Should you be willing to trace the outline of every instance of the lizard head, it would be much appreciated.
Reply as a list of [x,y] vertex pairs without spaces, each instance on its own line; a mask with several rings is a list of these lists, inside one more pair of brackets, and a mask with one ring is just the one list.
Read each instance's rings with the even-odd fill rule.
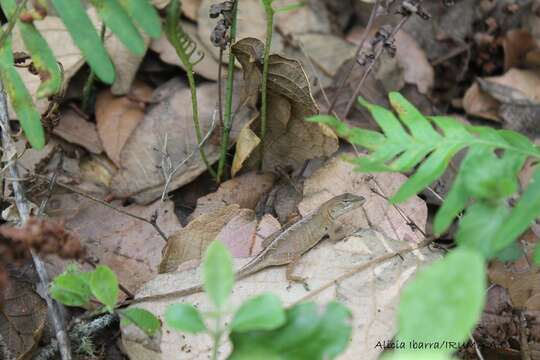
[[352,210],[360,207],[365,202],[365,198],[361,196],[349,193],[345,193],[331,199],[324,204],[328,212],[329,216],[333,219],[335,219],[344,214]]

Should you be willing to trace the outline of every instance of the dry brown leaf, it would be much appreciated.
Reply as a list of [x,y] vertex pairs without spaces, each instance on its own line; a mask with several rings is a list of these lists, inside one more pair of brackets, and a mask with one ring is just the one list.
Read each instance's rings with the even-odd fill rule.
[[[285,58],[278,55],[271,55],[269,61],[268,90],[269,88],[268,104],[267,133],[264,145],[263,169],[267,171],[274,171],[276,167],[297,169],[304,165],[305,161],[313,158],[330,156],[337,150],[338,140],[332,130],[325,126],[305,121],[305,118],[318,113],[318,108],[311,94],[310,86],[306,75],[298,61]],[[245,77],[250,84],[259,84],[261,77],[261,65],[258,61],[262,56],[263,45],[258,39],[248,38],[240,41],[234,45],[233,50],[236,56],[242,65]],[[249,160],[245,162],[244,168],[251,168],[258,160],[259,153],[255,148]]]
[[526,30],[520,29],[512,29],[507,32],[503,38],[504,60],[504,69],[507,71],[512,68],[522,66],[527,54],[532,51],[538,49],[538,45],[535,38]]
[[[332,26],[327,8],[324,4],[315,2],[304,3],[304,6],[294,10],[280,13],[275,17],[275,24],[279,29],[281,34],[288,36],[292,36],[296,40],[296,35],[309,33],[328,34],[332,33]],[[299,3],[295,0],[275,0],[272,4],[275,10],[288,5]],[[318,44],[319,46],[323,47],[327,44]]]
[[[254,37],[264,42],[266,30],[266,16],[263,8],[259,0],[242,0],[242,6],[238,6],[238,25],[236,39],[243,39],[249,37]],[[209,12],[210,6],[216,1],[212,0],[202,0],[198,13],[198,30],[199,38],[215,59],[219,59],[219,49],[212,44],[210,40],[210,35],[216,25],[217,20],[209,17]],[[283,40],[279,33],[274,31],[272,39],[271,51],[275,53],[283,51]],[[228,64],[228,51],[223,51],[223,62]]]
[[[204,56],[200,62],[194,66],[193,71],[197,74],[207,79],[217,81],[218,77],[218,62],[212,55],[200,39],[199,39],[196,26],[187,22],[181,21],[181,24],[184,30],[197,45],[197,51],[201,52]],[[166,63],[178,66],[185,69],[174,48],[168,40],[164,33],[160,38],[151,42],[150,47],[151,49],[159,54],[161,60]],[[226,71],[224,66],[223,72],[225,75]]]
[[[102,205],[75,194],[59,194],[52,197],[49,213],[52,217],[65,219],[67,227],[77,233],[86,249],[88,257],[112,268],[118,276],[120,282],[131,291],[137,290],[141,284],[155,277],[165,242],[151,225],[142,221],[117,212]],[[174,212],[174,204],[169,201],[163,203],[159,201],[147,206],[133,205],[122,207],[117,203],[112,204],[132,214],[148,219],[157,211],[157,223],[165,234],[169,235],[174,233],[182,228]],[[57,272],[61,272],[67,263],[55,260]]]
[[[337,156],[319,169],[304,182],[304,199],[298,207],[302,216],[318,207],[324,202],[334,196],[347,192],[357,194],[366,198],[366,203],[359,209],[345,216],[343,223],[345,227],[358,228],[370,228],[380,232],[386,236],[399,240],[419,242],[423,240],[427,217],[427,207],[424,201],[416,196],[401,204],[393,205],[385,199],[396,193],[399,188],[408,178],[398,173],[385,173],[369,174],[356,172],[353,165]],[[410,225],[410,221],[414,223],[420,230]]]
[[[96,102],[96,117],[97,129],[105,150],[110,159],[118,166],[120,166],[120,154],[128,139],[137,126],[144,117],[144,106],[128,97],[115,97],[109,89],[105,89],[98,94]],[[149,100],[153,90],[148,86],[140,82],[133,85],[132,92],[133,97],[137,99]]]
[[69,109],[61,113],[58,125],[53,129],[53,133],[58,136],[71,143],[76,144],[81,146],[90,152],[96,154],[103,152],[103,147],[99,138],[95,124],[84,119],[76,111]]
[[254,210],[261,196],[270,190],[274,184],[275,176],[270,173],[260,174],[256,172],[251,172],[231,179],[221,184],[217,191],[209,194],[198,199],[196,208],[189,218],[191,220],[216,209],[233,204],[237,204],[242,208]]
[[237,142],[235,151],[235,155],[233,161],[231,169],[231,176],[234,176],[241,170],[244,163],[258,146],[261,142],[261,140],[253,131],[249,126],[245,126],[240,132]]
[[488,273],[490,281],[494,283],[502,286],[508,289],[514,308],[528,310],[533,310],[540,311],[540,307],[534,307],[540,305],[537,300],[540,295],[540,268],[532,266],[526,271],[519,272],[512,269],[508,269],[505,264],[497,261],[491,264]]
[[[352,328],[353,332],[351,341],[346,351],[337,359],[356,359],[360,353],[364,360],[376,359],[382,350],[375,346],[378,341],[392,337],[396,329],[396,311],[398,304],[400,290],[407,281],[413,277],[416,270],[440,256],[428,249],[422,249],[368,268],[339,283],[335,283],[313,299],[322,305],[337,298],[353,311]],[[353,268],[390,252],[398,251],[410,245],[406,242],[393,240],[369,229],[335,244],[325,241],[304,255],[294,272],[297,275],[307,277],[310,288],[314,290],[332,281]],[[149,360],[158,357],[174,360],[206,358],[211,348],[210,339],[204,335],[190,335],[174,331],[164,331],[159,354],[145,347],[123,332],[122,341],[128,355],[133,360]],[[257,294],[271,292],[281,298],[286,306],[291,304],[305,296],[307,292],[301,284],[293,284],[290,288],[285,278],[285,270],[282,266],[262,271],[238,282],[231,298],[231,308],[236,308],[245,300]],[[165,293],[185,288],[200,282],[200,268],[160,275],[145,285],[136,296],[145,296]],[[179,299],[140,303],[136,306],[149,310],[158,317],[162,317],[168,305],[182,301],[195,304],[203,311],[210,309],[210,303],[204,294],[198,293]],[[225,356],[230,352],[230,343],[224,343],[219,352]],[[246,261],[235,261],[235,267],[241,266]]]
[[425,94],[429,93],[434,84],[435,78],[434,70],[429,61],[425,53],[412,36],[403,31],[399,31],[396,35],[396,58],[398,62],[403,69],[404,82],[416,85],[420,93]]
[[9,352],[19,360],[31,359],[33,350],[37,347],[46,325],[47,317],[47,306],[44,299],[36,293],[31,282],[27,279],[16,278],[12,277],[3,291],[4,298],[0,313],[0,334]]
[[[167,143],[166,149],[174,168],[181,164],[167,190],[171,191],[190,182],[207,169],[200,158],[192,119],[191,106],[191,94],[179,78],[175,78],[155,90],[160,96],[159,102],[148,110],[144,118],[129,138],[120,155],[120,169],[113,180],[112,191],[119,198],[131,197],[139,203],[147,203],[161,196],[164,189],[164,178],[159,168],[162,164],[165,139]],[[216,109],[217,99],[217,85],[205,83],[198,86],[198,105],[200,113],[200,126],[203,137],[212,129],[216,128],[218,122]],[[231,133],[231,146],[235,143],[240,129],[257,115],[257,111],[246,103],[246,98],[239,95],[235,95],[233,101],[234,121]],[[203,145],[206,155],[211,164],[219,158],[219,145],[210,139]],[[235,94],[240,94],[244,88],[243,82],[238,81],[235,86]]]
[[[540,102],[540,74],[535,71],[527,70],[511,69],[502,76],[484,78],[483,80],[508,87],[518,94],[520,93],[523,98],[528,98],[532,101]],[[464,109],[468,114],[482,117],[489,120],[500,121],[499,112],[500,102],[492,96],[481,90],[479,83],[474,83],[467,91],[463,100]],[[508,98],[508,102],[511,103],[513,99]]]

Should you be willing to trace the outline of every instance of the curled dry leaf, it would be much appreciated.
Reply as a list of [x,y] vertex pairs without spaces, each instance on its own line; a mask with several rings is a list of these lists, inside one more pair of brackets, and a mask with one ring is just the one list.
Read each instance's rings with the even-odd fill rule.
[[[264,147],[263,170],[272,171],[277,167],[297,169],[304,165],[305,161],[313,158],[330,156],[337,150],[338,140],[332,130],[325,126],[304,121],[305,118],[318,113],[318,108],[312,96],[310,86],[306,75],[298,61],[290,59],[277,55],[271,55],[269,59],[269,69],[268,86],[269,92],[268,103],[267,132]],[[255,38],[247,38],[239,41],[232,47],[235,55],[243,66],[244,76],[250,84],[258,86],[262,75],[262,64],[259,60],[262,58],[263,44]],[[257,162],[259,154],[255,147],[249,159],[244,162],[244,168],[250,168]],[[240,138],[238,142],[238,147],[252,147],[244,144],[253,142],[253,133],[250,137]]]
[[[334,196],[347,192],[363,196],[367,200],[361,208],[354,211],[344,217],[343,224],[344,228],[370,228],[378,231],[388,237],[399,240],[418,242],[423,241],[427,217],[427,207],[424,201],[416,196],[401,204],[393,205],[386,199],[397,191],[407,178],[399,173],[383,173],[369,174],[356,172],[353,165],[338,156],[333,159],[319,169],[304,182],[304,198],[298,207],[302,216],[318,207],[324,202]],[[416,226],[410,225],[411,221]]]
[[509,91],[503,92],[495,92],[501,87],[495,88],[491,95],[487,93],[488,87],[481,88],[478,83],[474,83],[466,92],[463,101],[464,108],[468,114],[478,116],[489,120],[500,121],[499,111],[501,103],[513,104],[517,99],[515,94],[519,94],[521,99],[529,99],[529,101],[540,102],[540,73],[528,70],[511,69],[503,75],[495,77],[490,77],[483,79],[489,84],[489,82],[505,86],[503,87]]
[[[219,63],[213,56],[211,52],[199,38],[196,26],[184,21],[180,21],[181,24],[184,30],[197,45],[197,50],[205,55],[204,56],[201,61],[194,66],[193,71],[197,74],[207,79],[217,81],[218,77],[218,69]],[[151,42],[150,47],[151,49],[159,54],[161,60],[166,63],[178,66],[185,69],[174,48],[168,40],[165,34],[162,34],[160,38]],[[226,71],[224,66],[223,72],[225,75]],[[185,5],[183,1],[181,5]]]
[[[122,150],[128,139],[137,126],[144,117],[144,107],[143,103],[149,101],[152,93],[152,89],[143,83],[138,82],[133,85],[130,96],[115,97],[109,89],[102,90],[98,95],[96,102],[96,117],[97,129],[105,150],[110,159],[118,166],[120,166],[120,155]],[[138,102],[139,98],[142,101]]]
[[[147,203],[161,196],[164,189],[165,178],[160,168],[164,161],[170,160],[173,168],[178,167],[167,190],[171,191],[190,182],[207,169],[200,157],[192,119],[190,91],[180,79],[174,78],[156,90],[160,102],[150,107],[139,125],[130,137],[120,153],[120,169],[113,179],[112,192],[119,198],[131,197],[139,203]],[[198,104],[200,115],[200,125],[203,139],[210,130],[217,134],[218,117],[216,109],[217,99],[217,86],[209,83],[198,86]],[[234,120],[231,132],[231,146],[235,143],[240,129],[257,115],[257,111],[246,103],[246,97],[242,95],[245,87],[244,81],[238,81],[234,87],[233,108]],[[219,158],[220,146],[210,138],[203,146],[210,164]]]
[[[332,283],[340,276],[358,266],[363,265],[388,253],[401,250],[409,246],[407,242],[392,240],[372,230],[368,230],[334,244],[325,240],[302,257],[294,272],[295,275],[306,277],[312,291],[331,282],[333,285],[311,299],[322,305],[332,300],[337,299],[353,311],[352,323],[353,332],[351,341],[345,353],[339,358],[348,359],[358,358],[358,354],[362,354],[362,359],[370,360],[378,357],[382,349],[375,347],[377,342],[395,333],[397,327],[395,322],[400,290],[406,282],[414,276],[416,270],[439,257],[437,253],[424,249],[369,266],[344,280]],[[200,358],[206,358],[211,348],[210,339],[204,335],[191,335],[173,331],[163,333],[160,355],[125,335],[121,339],[128,355],[133,359],[153,359],[158,356],[173,360]],[[270,292],[280,297],[286,306],[298,301],[308,294],[301,284],[293,284],[289,287],[284,267],[277,267],[262,271],[238,282],[235,287],[231,303],[231,308],[237,308],[242,302],[256,294]],[[159,294],[182,289],[199,283],[201,276],[200,268],[195,271],[191,269],[160,275],[145,285],[136,296],[145,296]],[[211,306],[205,294],[199,293],[183,298],[140,303],[135,306],[149,310],[157,316],[162,317],[167,307],[172,303],[183,301],[197,304],[199,309],[208,310]],[[227,355],[230,350],[230,344],[224,343],[219,352]],[[234,265],[239,268],[246,261],[236,260]]]
[[197,201],[197,206],[193,213],[189,216],[189,221],[218,208],[225,207],[232,204],[237,204],[241,208],[254,210],[260,198],[272,188],[275,178],[274,174],[268,173],[260,174],[256,172],[251,172],[231,179],[221,184],[217,191],[201,197]]
[[96,154],[103,152],[103,147],[99,138],[95,124],[86,120],[79,114],[71,109],[69,109],[61,113],[59,123],[53,130],[53,134],[58,136],[71,143],[76,144],[81,146],[90,152]]

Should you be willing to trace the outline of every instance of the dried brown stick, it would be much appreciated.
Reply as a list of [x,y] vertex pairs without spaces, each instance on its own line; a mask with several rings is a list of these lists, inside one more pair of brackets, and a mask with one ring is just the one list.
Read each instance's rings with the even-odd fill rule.
[[[72,360],[70,341],[65,330],[65,323],[63,317],[62,306],[53,300],[47,291],[44,291],[44,297],[47,304],[50,317],[52,321],[62,360]],[[22,185],[19,181],[19,175],[16,161],[8,160],[9,167],[8,167],[11,178],[11,183],[15,197],[16,206],[18,210],[22,225],[28,221],[30,214],[29,205],[24,192]],[[15,157],[17,152],[10,133],[6,93],[5,93],[3,84],[0,80],[0,124],[2,135],[2,144],[4,153]],[[35,251],[31,248],[30,251],[37,273],[44,289],[48,289],[49,279],[44,264]]]

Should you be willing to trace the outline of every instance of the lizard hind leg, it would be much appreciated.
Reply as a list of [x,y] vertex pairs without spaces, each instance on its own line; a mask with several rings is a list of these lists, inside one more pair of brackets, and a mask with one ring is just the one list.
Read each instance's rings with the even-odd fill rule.
[[289,282],[287,289],[290,289],[292,283],[302,283],[306,291],[310,291],[309,284],[308,286],[307,280],[305,277],[301,277],[293,274],[294,269],[301,257],[302,256],[295,256],[287,266],[286,269],[286,277]]

